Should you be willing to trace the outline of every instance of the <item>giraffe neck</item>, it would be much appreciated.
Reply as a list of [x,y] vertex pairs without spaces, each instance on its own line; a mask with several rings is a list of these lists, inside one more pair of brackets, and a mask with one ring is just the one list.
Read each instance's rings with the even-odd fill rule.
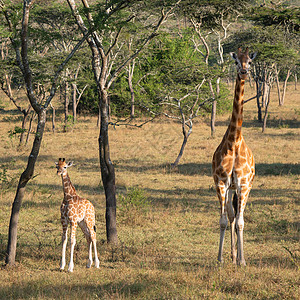
[[242,136],[241,129],[242,129],[243,117],[243,108],[244,100],[243,102],[244,94],[244,88],[245,80],[242,80],[237,76],[235,88],[235,93],[234,98],[232,115],[229,126],[228,127],[228,141],[234,143],[238,141]]
[[67,174],[62,174],[62,180],[64,195],[66,199],[66,196],[72,196],[76,195],[76,192],[75,188],[71,182],[69,175],[66,173]]

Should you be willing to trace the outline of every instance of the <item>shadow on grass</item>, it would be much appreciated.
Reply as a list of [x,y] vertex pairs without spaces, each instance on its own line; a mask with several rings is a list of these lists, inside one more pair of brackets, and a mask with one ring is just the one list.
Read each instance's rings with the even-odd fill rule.
[[[144,295],[145,291],[159,288],[164,283],[145,277],[147,276],[139,276],[138,280],[132,283],[123,280],[117,281],[113,281],[104,284],[93,282],[88,282],[80,284],[70,278],[67,285],[64,277],[68,277],[74,274],[66,274],[62,273],[62,275],[58,274],[58,278],[62,277],[61,280],[61,284],[57,283],[49,284],[42,278],[38,280],[25,282],[21,285],[16,285],[13,287],[6,287],[1,290],[1,299],[30,299],[37,298],[35,299],[47,298],[60,299],[64,298],[69,299],[77,299],[80,297],[91,299],[121,299],[130,297],[136,297]],[[77,274],[75,270],[74,275]]]
[[[300,121],[296,119],[279,119],[275,118],[267,121],[267,128],[277,128],[279,129],[284,127],[287,128],[300,128]],[[248,128],[262,128],[262,123],[256,120],[244,120],[243,123],[243,127]],[[216,123],[216,127],[221,126],[227,127],[229,125],[230,121],[229,119],[225,121],[217,121]],[[209,126],[211,125],[207,122],[206,121],[208,127]]]
[[279,269],[283,269],[296,270],[298,269],[297,265],[293,260],[291,257],[285,256],[273,256],[265,255],[260,258],[253,258],[248,260],[249,264],[253,266],[256,266],[260,268],[267,268],[271,266]]
[[[141,162],[136,163],[134,160],[125,160],[116,162],[116,170],[123,171],[127,171],[137,173],[145,172],[150,171],[160,171],[166,173],[176,173],[191,176],[197,175],[201,175],[212,176],[211,163],[206,163],[202,164],[196,163],[189,163],[181,164],[175,168],[171,168],[170,164],[146,165],[140,165]],[[294,164],[274,163],[270,164],[260,163],[256,165],[256,175],[263,176],[267,176],[272,175],[276,176],[289,175],[300,175],[300,164]]]

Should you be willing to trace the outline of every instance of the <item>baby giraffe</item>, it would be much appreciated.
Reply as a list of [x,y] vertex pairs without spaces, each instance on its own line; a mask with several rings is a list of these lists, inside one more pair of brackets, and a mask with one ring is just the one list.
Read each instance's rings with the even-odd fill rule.
[[92,257],[92,247],[94,248],[95,262],[95,266],[99,269],[99,260],[97,255],[96,240],[95,214],[94,207],[91,202],[77,195],[74,187],[71,182],[67,172],[67,168],[72,166],[73,162],[66,163],[64,157],[63,159],[59,158],[59,161],[55,163],[57,168],[57,175],[61,174],[64,194],[64,199],[61,206],[61,221],[63,229],[62,242],[62,257],[60,267],[62,271],[66,265],[65,257],[67,242],[67,233],[69,223],[71,228],[71,236],[70,240],[71,246],[70,260],[68,270],[69,272],[73,272],[74,266],[73,257],[76,238],[75,239],[77,224],[81,228],[87,240],[89,251],[89,260],[88,258],[87,268],[90,268],[93,262]]

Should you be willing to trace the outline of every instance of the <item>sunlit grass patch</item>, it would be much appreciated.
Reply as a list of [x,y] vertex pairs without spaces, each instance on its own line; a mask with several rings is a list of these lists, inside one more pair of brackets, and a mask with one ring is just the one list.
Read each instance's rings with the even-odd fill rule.
[[[217,262],[217,255],[219,239],[219,204],[211,175],[211,157],[226,130],[229,115],[219,116],[216,137],[210,138],[208,121],[204,119],[197,121],[178,168],[173,169],[169,166],[175,159],[181,143],[181,130],[176,123],[157,121],[141,129],[122,127],[110,130],[111,157],[116,169],[118,247],[112,247],[106,243],[105,222],[105,195],[102,187],[98,157],[98,130],[95,117],[79,117],[78,121],[67,134],[59,131],[53,134],[48,123],[35,171],[36,177],[28,183],[20,215],[18,231],[17,268],[11,270],[3,268],[7,243],[8,227],[11,209],[19,176],[26,166],[30,145],[18,151],[16,143],[11,142],[7,133],[18,124],[2,112],[0,116],[0,138],[3,146],[0,150],[0,179],[2,184],[0,194],[0,254],[1,264],[0,299],[205,299],[299,299],[299,214],[299,175],[300,148],[298,119],[290,126],[270,126],[264,135],[254,119],[256,115],[255,102],[248,102],[244,110],[245,117],[244,138],[254,154],[256,162],[256,176],[245,211],[244,248],[247,266],[243,269],[232,265],[230,255],[230,231],[226,231],[224,250],[224,263],[221,267]],[[61,242],[60,207],[63,197],[61,177],[57,176],[54,163],[60,156],[74,162],[69,174],[78,194],[90,200],[96,208],[97,241],[101,269],[85,267],[88,255],[86,240],[78,228],[74,260],[75,264],[74,273],[60,272]],[[283,124],[296,117],[295,110],[300,109],[295,94],[291,92],[284,107],[278,109],[277,103],[271,103],[270,109]],[[67,264],[69,256],[69,247],[67,249]]]

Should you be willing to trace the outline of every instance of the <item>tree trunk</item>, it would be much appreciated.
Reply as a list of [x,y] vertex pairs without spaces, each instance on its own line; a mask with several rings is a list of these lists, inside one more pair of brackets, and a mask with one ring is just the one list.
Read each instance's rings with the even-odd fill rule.
[[34,169],[35,165],[39,152],[41,144],[46,121],[46,111],[47,110],[43,109],[38,116],[38,122],[37,129],[35,137],[30,156],[29,155],[27,166],[25,170],[22,174],[20,178],[15,197],[12,207],[12,209],[9,227],[8,240],[7,253],[6,260],[6,264],[11,265],[11,266],[15,264],[16,253],[17,239],[17,229],[19,217],[19,213],[24,196],[26,186],[28,182],[32,177],[34,173]]
[[100,133],[98,141],[99,143],[99,153],[100,159],[101,175],[106,197],[106,224],[107,242],[113,244],[117,244],[118,242],[116,223],[116,195],[115,178],[115,174],[114,167],[110,159],[109,142],[108,130],[109,114],[108,95],[106,90],[103,87],[100,92],[101,96],[100,103],[100,114],[101,118],[100,123]]
[[28,110],[24,110],[23,113],[22,130],[20,137],[19,146],[23,145],[24,143],[25,138],[26,126],[29,116],[31,109],[29,108]]
[[270,101],[270,95],[271,87],[270,85],[266,85],[266,95],[265,112],[263,120],[262,131],[263,132],[265,132],[266,127],[267,123],[268,115],[268,108]]
[[277,87],[278,97],[279,105],[283,105],[281,104],[282,102],[281,94],[280,85],[279,78],[279,74],[276,70],[275,75],[276,83]]
[[55,108],[52,104],[51,102],[50,105],[52,109],[52,132],[55,133],[55,120],[56,112]]
[[132,65],[130,63],[128,66],[128,84],[130,92],[131,98],[131,110],[130,114],[131,118],[134,118],[135,114],[135,95],[133,86],[132,82],[134,69],[135,65],[135,60],[133,60]]
[[74,83],[72,83],[72,100],[73,116],[73,123],[75,123],[77,118],[77,104],[76,89],[76,84]]
[[285,95],[286,93],[287,83],[290,76],[290,69],[288,69],[288,70],[285,81],[284,80],[283,91],[281,99],[281,102],[279,104],[280,106],[284,105]]
[[257,101],[256,100],[257,104],[258,116],[258,121],[261,122],[262,122],[262,115],[261,108],[260,99],[262,91],[261,92],[262,85],[257,79],[256,81],[256,87],[257,93],[256,97]]
[[[295,73],[294,78],[295,78],[295,90],[297,90],[297,74]],[[295,71],[296,72],[296,71]]]
[[132,83],[132,79],[131,76],[128,76],[128,82],[131,98],[131,110],[130,114],[131,118],[134,118],[135,114],[135,96],[133,87]]
[[[214,94],[212,83],[210,79],[209,81],[209,85],[212,97],[213,97],[214,101],[212,102],[211,117],[210,128],[211,126],[211,135],[213,138],[215,131],[215,127],[216,113],[216,109],[217,103],[215,99],[216,99],[215,92]],[[217,88],[218,90],[218,87]]]
[[215,133],[215,129],[216,113],[216,109],[217,103],[215,99],[212,104],[211,117],[211,124],[210,122],[211,128],[211,135],[213,138]]
[[68,123],[69,111],[68,113],[69,99],[69,85],[67,81],[65,82],[65,86],[64,103],[64,113],[65,117],[64,132],[67,132]]
[[181,147],[180,151],[175,161],[171,166],[174,168],[178,166],[180,160],[183,154],[185,147],[186,146],[189,135],[184,135],[184,137]]
[[266,77],[265,80],[263,82],[263,87],[262,102],[262,107],[265,108],[266,106],[266,104],[268,96],[268,86],[266,82]]

